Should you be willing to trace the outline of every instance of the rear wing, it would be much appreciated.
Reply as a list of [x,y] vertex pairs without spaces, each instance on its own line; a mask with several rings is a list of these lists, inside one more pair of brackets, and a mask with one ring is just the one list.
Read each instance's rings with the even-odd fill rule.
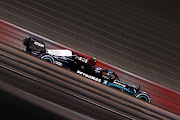
[[25,38],[23,41],[23,45],[27,46],[26,47],[26,51],[30,53],[35,53],[40,54],[38,53],[46,52],[45,45],[46,44],[42,43],[44,42],[31,37],[27,37],[29,38]]

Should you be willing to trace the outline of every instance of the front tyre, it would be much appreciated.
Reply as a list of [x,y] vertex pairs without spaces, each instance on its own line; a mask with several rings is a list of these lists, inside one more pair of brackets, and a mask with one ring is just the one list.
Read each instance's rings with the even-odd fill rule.
[[134,95],[135,97],[140,99],[146,102],[149,102],[150,104],[151,100],[150,97],[146,92],[140,91],[135,94]]

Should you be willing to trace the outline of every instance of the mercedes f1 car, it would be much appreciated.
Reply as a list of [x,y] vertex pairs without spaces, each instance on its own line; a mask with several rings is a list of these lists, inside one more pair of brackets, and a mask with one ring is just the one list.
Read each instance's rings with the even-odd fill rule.
[[24,39],[23,44],[24,45],[26,46],[26,52],[28,52],[44,60],[57,65],[64,67],[69,70],[71,70],[87,78],[92,80],[117,89],[127,93],[135,97],[145,101],[148,102],[152,101],[151,100],[150,97],[146,92],[142,91],[140,91],[140,87],[136,88],[134,85],[130,85],[120,80],[119,79],[117,75],[112,71],[98,67],[94,67],[96,63],[96,58],[92,57],[93,58],[86,58],[73,53],[72,51],[64,49],[54,50],[56,49],[46,49],[46,48],[45,44],[41,41],[31,37],[29,37]]

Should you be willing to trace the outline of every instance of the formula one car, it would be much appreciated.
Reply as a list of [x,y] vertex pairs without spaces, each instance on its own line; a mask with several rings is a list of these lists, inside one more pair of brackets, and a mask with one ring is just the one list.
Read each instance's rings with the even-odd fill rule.
[[104,69],[97,67],[96,68],[94,67],[96,63],[96,58],[92,57],[93,58],[86,58],[73,53],[72,51],[64,49],[57,49],[59,50],[51,49],[46,49],[45,46],[44,42],[31,37],[29,37],[24,39],[23,44],[24,45],[26,46],[26,52],[28,52],[44,60],[49,62],[63,67],[69,70],[71,70],[87,78],[92,80],[103,84],[117,89],[127,93],[134,96],[134,97],[138,98],[147,102],[150,102],[151,100],[149,96],[146,92],[142,91],[140,91],[140,87],[138,88],[132,85],[130,85],[120,80],[119,79],[117,75],[112,71],[105,69]]
[[95,76],[101,80],[102,80],[101,83],[110,87],[112,87],[120,90],[124,92],[133,96],[142,100],[150,103],[151,99],[149,95],[145,92],[144,91],[140,91],[140,86],[137,88],[133,85],[128,84],[120,80],[116,74],[112,71],[105,69],[103,69],[98,67],[96,68],[95,69],[95,73],[97,73],[93,75]]

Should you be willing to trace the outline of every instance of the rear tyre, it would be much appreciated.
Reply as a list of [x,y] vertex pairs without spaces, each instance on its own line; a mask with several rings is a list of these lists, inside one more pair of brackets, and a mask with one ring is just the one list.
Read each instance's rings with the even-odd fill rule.
[[45,55],[40,55],[40,59],[44,60],[48,62],[53,63],[55,62],[53,57],[52,56],[48,54],[43,54]]
[[150,97],[146,92],[140,91],[138,92],[134,95],[136,98],[140,98],[139,99],[150,103],[151,101]]

